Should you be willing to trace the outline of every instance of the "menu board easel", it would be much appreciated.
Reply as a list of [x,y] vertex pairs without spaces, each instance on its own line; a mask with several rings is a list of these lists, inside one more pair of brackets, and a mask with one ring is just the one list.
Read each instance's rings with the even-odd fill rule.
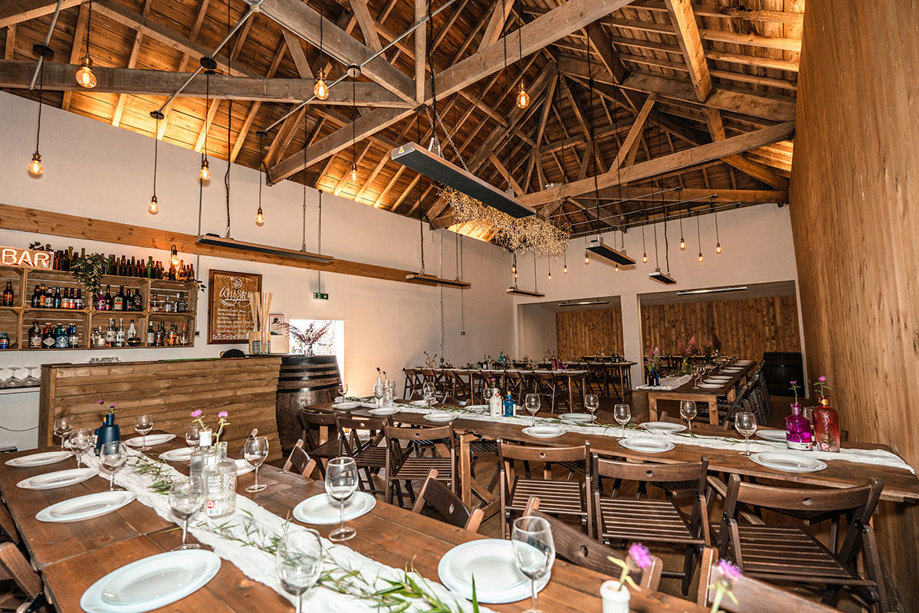
[[248,334],[255,326],[250,305],[250,294],[261,293],[262,275],[215,270],[209,270],[208,327],[208,344],[233,344],[248,343]]

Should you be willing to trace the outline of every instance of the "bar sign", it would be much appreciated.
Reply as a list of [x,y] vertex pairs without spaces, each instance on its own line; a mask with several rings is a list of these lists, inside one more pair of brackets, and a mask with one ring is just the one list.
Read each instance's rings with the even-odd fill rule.
[[7,247],[0,247],[0,265],[30,268],[52,269],[51,252]]
[[313,297],[317,300],[328,300],[329,298],[329,293],[314,292]]

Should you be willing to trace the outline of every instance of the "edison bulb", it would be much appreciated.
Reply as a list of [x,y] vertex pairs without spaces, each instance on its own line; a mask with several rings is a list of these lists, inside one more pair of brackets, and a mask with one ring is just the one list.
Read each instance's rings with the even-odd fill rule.
[[33,155],[31,161],[28,166],[28,170],[29,174],[33,176],[38,177],[42,176],[43,172],[43,167],[41,163],[41,154],[37,151]]
[[587,265],[589,264],[589,255],[590,254],[586,253],[585,254],[584,262],[586,266]]
[[643,263],[647,263],[648,260],[647,255],[646,253],[643,253],[642,260]]
[[700,263],[703,262],[703,256],[701,251],[700,251],[698,256],[698,260]]
[[722,252],[722,248],[720,244],[720,242],[719,241],[716,245],[715,253],[717,254],[721,254]]
[[259,207],[257,211],[256,220],[255,220],[257,225],[259,226],[263,226],[264,222],[264,217],[263,212],[261,207]]
[[551,280],[552,279],[552,275],[550,271],[548,274],[548,280]]
[[211,174],[209,168],[209,163],[207,159],[203,159],[202,162],[200,171],[199,176],[202,181],[209,181],[211,178]]
[[158,201],[156,195],[153,195],[150,202],[148,206],[148,212],[152,215],[156,215],[159,210],[158,205]]
[[83,57],[81,66],[75,74],[77,84],[88,89],[95,88],[97,84],[97,79],[92,70],[92,62],[90,57],[87,55]]
[[567,274],[568,272],[568,268],[566,264],[563,269],[563,274]]
[[528,94],[525,89],[523,82],[521,82],[519,90],[516,97],[516,104],[518,108],[523,109],[527,108],[530,102],[530,98]]
[[314,85],[314,94],[318,100],[326,100],[330,94],[330,90],[324,79],[324,72],[320,69],[317,75],[316,81]]
[[620,270],[618,262],[615,266],[615,271],[617,274]]
[[350,171],[350,175],[352,183],[355,183],[357,180],[357,168],[356,164],[352,163]]
[[681,236],[680,246],[680,250],[685,250],[686,245],[685,241]]

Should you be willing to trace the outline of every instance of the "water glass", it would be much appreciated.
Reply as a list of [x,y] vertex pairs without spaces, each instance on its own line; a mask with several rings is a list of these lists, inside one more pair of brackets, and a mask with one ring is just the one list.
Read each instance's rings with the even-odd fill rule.
[[349,386],[345,383],[343,381],[339,383],[338,390],[339,394],[342,398],[343,400],[347,397],[348,389],[349,391]]
[[302,595],[316,583],[322,571],[323,557],[322,542],[319,534],[313,529],[298,529],[285,534],[279,539],[276,552],[276,571],[281,585],[285,591],[297,597],[296,613],[300,613],[302,608]]
[[749,447],[749,437],[756,433],[757,429],[757,423],[755,415],[751,412],[738,412],[735,416],[735,428],[740,434],[744,436],[745,442],[745,450],[741,455],[750,456],[751,454]]
[[613,415],[615,420],[621,427],[621,436],[625,437],[625,425],[631,420],[631,412],[629,404],[622,403],[614,405]]
[[697,414],[697,407],[695,402],[690,400],[683,400],[680,404],[680,416],[687,421],[689,431],[692,432],[692,421]]
[[599,399],[597,394],[590,393],[585,396],[585,407],[587,411],[591,414],[591,421],[595,420],[595,413],[599,407]]
[[192,448],[197,449],[200,444],[200,438],[201,426],[197,422],[187,427],[185,434],[186,443]]
[[65,440],[69,437],[73,429],[73,415],[62,415],[55,418],[53,424],[53,430],[55,435],[61,438],[61,449],[63,452]]
[[554,542],[551,527],[545,519],[533,516],[526,516],[514,520],[511,538],[516,566],[520,572],[529,578],[531,582],[531,593],[532,597],[531,606],[525,613],[539,613],[536,581],[548,573],[554,564],[555,554]]
[[357,488],[359,477],[355,459],[348,457],[340,457],[330,460],[326,469],[325,484],[326,491],[329,497],[340,505],[340,526],[329,534],[329,539],[334,542],[346,541],[354,537],[356,533],[356,529],[344,526],[344,509],[347,502],[352,496]]
[[128,457],[128,452],[126,447],[121,441],[112,441],[102,445],[100,449],[100,464],[110,475],[110,485],[109,490],[114,492],[114,478],[117,471],[123,467]]
[[190,517],[199,511],[204,501],[204,491],[203,484],[199,478],[182,476],[174,478],[171,482],[169,493],[169,501],[172,512],[176,517],[183,521],[182,544],[175,550],[200,549],[200,545],[193,543],[187,543],[187,536],[188,524]]
[[94,436],[92,430],[85,428],[79,428],[72,431],[68,439],[68,443],[70,447],[74,452],[76,456],[77,468],[81,468],[81,455],[92,445]]
[[535,420],[536,415],[540,409],[541,402],[539,394],[534,393],[528,393],[525,397],[525,408],[533,416],[533,426],[537,425]]
[[244,445],[244,459],[255,468],[255,481],[253,485],[246,488],[246,492],[260,492],[268,487],[264,484],[259,484],[258,476],[260,467],[267,457],[269,452],[269,444],[266,436],[250,436],[246,441]]
[[142,444],[141,451],[145,451],[149,449],[146,445],[146,434],[150,432],[153,428],[154,421],[152,415],[144,414],[136,416],[134,429],[138,434],[142,435]]
[[422,387],[422,391],[425,403],[430,408],[432,404],[436,401],[436,388],[433,382],[428,381],[424,383]]
[[394,402],[394,393],[392,389],[387,388],[384,393],[382,401],[383,406],[388,408],[393,406]]

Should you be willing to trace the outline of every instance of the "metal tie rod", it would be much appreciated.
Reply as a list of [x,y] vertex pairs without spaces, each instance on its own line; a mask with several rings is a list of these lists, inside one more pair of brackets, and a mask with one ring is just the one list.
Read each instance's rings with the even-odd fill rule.
[[[323,51],[350,68],[356,66],[358,70],[362,69],[365,65],[374,60],[390,49],[432,18],[451,5],[456,1],[454,0],[449,0],[429,15],[426,15],[417,21],[414,25],[360,63],[355,65],[349,63],[335,56],[327,51]],[[271,130],[312,101],[316,99],[315,94],[292,108],[290,111],[265,128],[264,131],[267,132]],[[283,27],[290,29],[282,20],[272,15],[269,10],[262,10],[263,13]],[[329,89],[343,80],[348,76],[347,72],[328,85]]]
[[[659,206],[646,209],[641,209],[642,213],[647,213],[674,207],[683,204],[708,200],[711,201],[718,196],[713,195],[672,203],[669,203],[664,206]],[[623,216],[628,217],[630,213],[626,213],[622,215],[614,214],[597,216],[596,220],[602,221],[618,219]],[[617,226],[621,226],[623,224],[616,224]],[[630,225],[625,224],[627,228]],[[586,221],[582,223],[587,223]]]
[[[227,43],[232,36],[242,27],[247,20],[260,11],[262,0],[246,0],[249,7],[247,11],[240,20],[228,33],[224,38],[217,46],[207,57],[212,59]],[[186,80],[182,85],[171,94],[167,100],[158,110],[159,113],[163,113],[168,105],[205,69],[202,63]]]
[[[63,0],[58,0],[45,38],[42,46],[47,49],[60,12],[62,8]],[[33,76],[30,83],[29,90],[34,90],[36,81],[38,77],[45,58],[45,54],[40,54]]]
[[[654,192],[640,196],[637,196],[633,198],[625,198],[609,202],[604,201],[601,205],[605,207],[626,202],[642,200],[653,196],[680,190],[682,190],[682,187],[674,187],[672,188],[667,188]],[[566,213],[554,213],[549,218],[551,219],[567,215]]]

